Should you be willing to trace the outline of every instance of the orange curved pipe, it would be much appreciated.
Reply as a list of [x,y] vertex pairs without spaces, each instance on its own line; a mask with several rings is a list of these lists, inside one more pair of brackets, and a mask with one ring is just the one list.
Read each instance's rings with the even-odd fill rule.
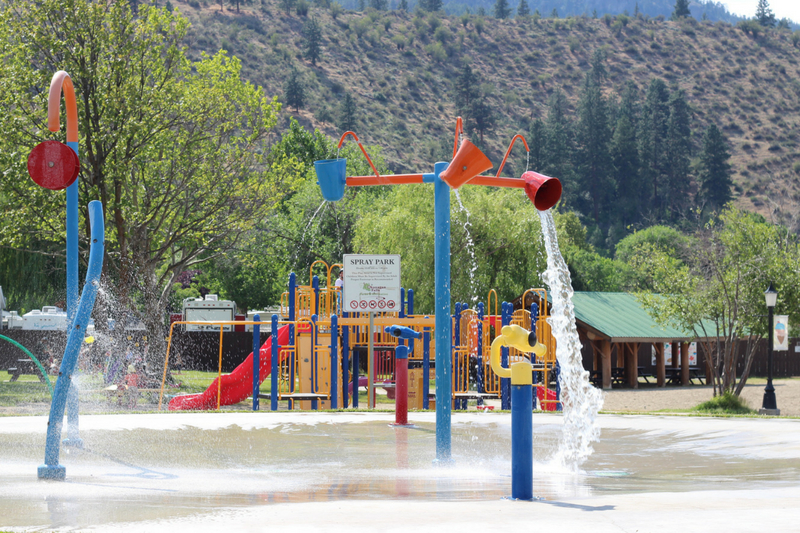
[[48,129],[52,132],[56,132],[60,130],[60,100],[63,88],[66,110],[67,142],[79,142],[78,129],[78,118],[76,98],[73,84],[71,78],[68,73],[62,70],[57,72],[53,75],[49,89],[48,102]]
[[346,137],[350,135],[354,138],[364,155],[377,178],[380,183],[376,184],[385,184],[381,180],[383,179],[377,170],[363,146],[355,133],[351,131],[346,131],[342,135],[338,144],[337,148],[341,148],[343,144]]
[[454,159],[458,150],[458,142],[459,134],[463,134],[463,122],[461,117],[459,116],[456,120],[455,136],[453,154]]
[[500,166],[499,167],[497,173],[495,177],[499,178],[501,172],[512,149],[515,142],[518,138],[521,139],[524,145],[527,152],[530,152],[529,148],[525,139],[522,135],[518,134],[513,137]]

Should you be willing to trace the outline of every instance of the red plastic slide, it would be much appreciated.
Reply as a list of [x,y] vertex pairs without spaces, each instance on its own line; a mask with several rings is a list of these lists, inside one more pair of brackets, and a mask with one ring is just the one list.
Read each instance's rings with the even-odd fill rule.
[[[220,405],[232,405],[242,401],[252,394],[253,386],[253,352],[232,373],[222,376],[221,388]],[[217,409],[217,380],[216,378],[204,393],[177,396],[171,399],[168,406],[168,410],[206,410]],[[260,365],[259,376],[262,382],[271,373],[271,348],[272,336],[260,347]],[[278,342],[280,346],[284,346],[288,343],[289,333],[289,326],[285,325],[278,330]],[[288,350],[280,350],[280,360],[284,359],[288,353]]]

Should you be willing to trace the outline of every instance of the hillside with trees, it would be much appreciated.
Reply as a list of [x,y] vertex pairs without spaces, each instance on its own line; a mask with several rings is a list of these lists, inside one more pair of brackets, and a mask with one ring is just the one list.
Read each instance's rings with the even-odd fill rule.
[[[554,150],[534,141],[531,166],[560,176],[573,194],[567,200],[590,226],[596,226],[604,235],[593,239],[598,246],[612,245],[636,223],[641,227],[660,221],[673,223],[708,209],[710,198],[703,190],[702,152],[707,131],[713,126],[730,155],[732,196],[737,205],[796,227],[800,197],[798,139],[800,33],[750,22],[738,26],[683,17],[674,21],[643,15],[540,17],[537,13],[503,20],[488,16],[381,10],[367,7],[364,12],[343,11],[337,3],[308,4],[305,0],[256,0],[238,5],[193,1],[189,4],[173,3],[192,21],[190,54],[211,53],[222,47],[242,59],[243,75],[284,100],[294,98],[291,109],[284,107],[284,126],[290,113],[303,124],[335,137],[344,125],[353,126],[366,143],[380,146],[389,168],[397,172],[428,168],[433,160],[447,158],[454,118],[459,112],[465,114],[462,81],[468,68],[481,126],[471,134],[495,163],[501,159],[509,138],[518,132],[535,139],[541,126],[562,120],[564,141]],[[679,167],[646,170],[671,186],[663,191],[672,197],[662,200],[654,187],[655,212],[629,192],[613,161],[605,161],[597,171],[616,179],[601,188],[612,198],[623,190],[625,203],[647,211],[647,216],[600,221],[604,200],[596,193],[587,200],[585,182],[597,179],[585,173],[587,152],[581,147],[588,124],[580,112],[594,106],[581,98],[599,98],[605,108],[597,134],[617,143],[628,142],[642,150],[643,143],[658,143],[668,127],[670,97],[679,106],[681,139],[671,155],[680,159]],[[592,94],[587,94],[587,77],[595,57],[602,57],[603,75],[592,82]],[[526,159],[516,148],[507,169],[512,175],[525,169]],[[303,89],[303,106],[285,89],[291,75]],[[648,97],[660,100],[652,124],[646,128]],[[538,165],[534,152],[557,160],[566,169]],[[308,56],[309,34],[318,41],[313,57]],[[628,124],[617,125],[622,115],[627,115]],[[618,160],[617,165],[637,164]]]

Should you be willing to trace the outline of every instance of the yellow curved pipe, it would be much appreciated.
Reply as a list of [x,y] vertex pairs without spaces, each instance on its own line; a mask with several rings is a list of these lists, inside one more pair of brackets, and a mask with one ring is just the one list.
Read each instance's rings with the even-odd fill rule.
[[60,100],[63,88],[67,119],[67,142],[79,142],[78,129],[78,116],[76,98],[73,84],[71,78],[68,73],[62,70],[57,72],[53,76],[49,89],[48,102],[48,129],[52,132],[56,132],[60,130]]
[[[526,353],[532,352],[538,356],[543,356],[546,352],[546,347],[537,341],[535,345],[531,346],[528,342],[530,332],[519,326],[515,325],[502,326],[501,335],[497,336],[491,345],[491,354],[490,359],[492,369],[497,376],[501,378],[512,378],[512,373],[516,364],[509,368],[502,367],[501,362],[501,347],[507,346]],[[529,363],[520,363],[527,366],[530,369]],[[529,375],[527,379],[531,379]],[[512,382],[517,380],[512,379]]]

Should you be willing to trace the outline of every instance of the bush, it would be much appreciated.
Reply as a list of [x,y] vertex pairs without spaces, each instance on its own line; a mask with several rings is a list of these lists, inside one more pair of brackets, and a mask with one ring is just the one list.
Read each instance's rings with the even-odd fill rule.
[[693,410],[698,412],[720,414],[751,414],[755,411],[748,407],[745,401],[739,397],[728,391],[721,395],[713,398],[694,407]]

